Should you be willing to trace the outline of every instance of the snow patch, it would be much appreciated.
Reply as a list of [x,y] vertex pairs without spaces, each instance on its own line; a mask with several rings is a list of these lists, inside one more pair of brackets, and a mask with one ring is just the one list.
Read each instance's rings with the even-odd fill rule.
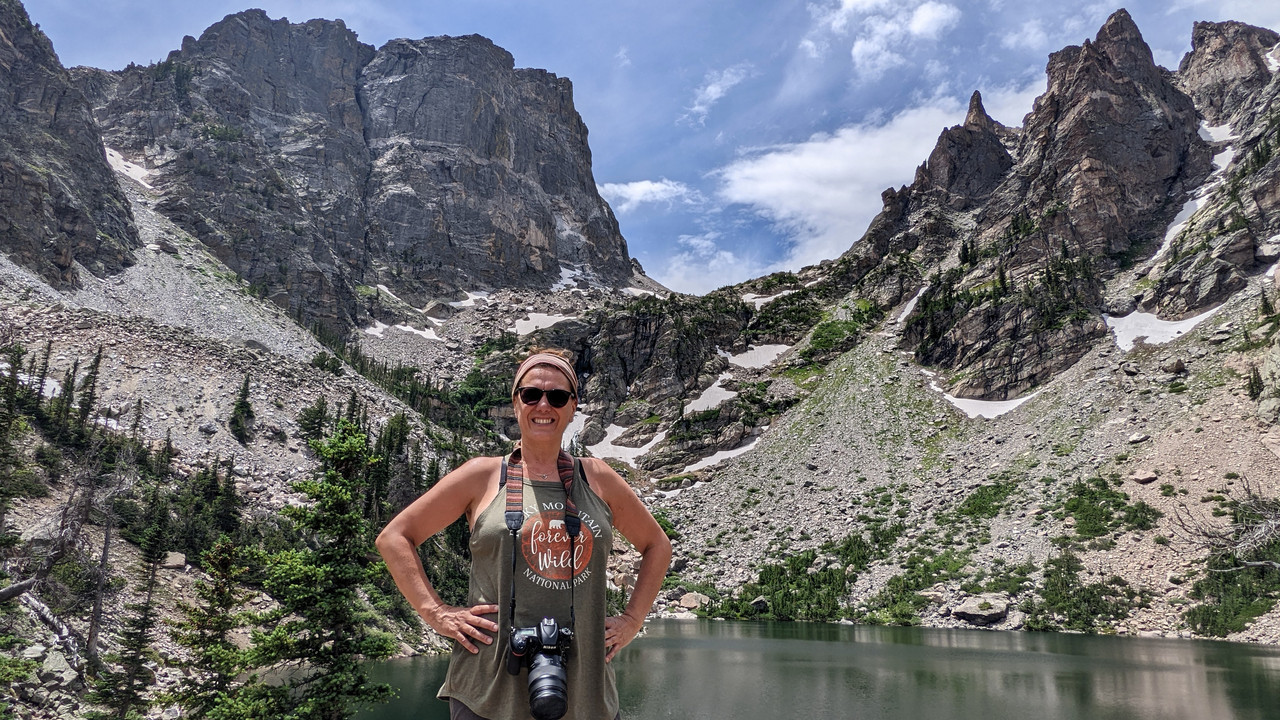
[[640,297],[648,295],[651,296],[657,295],[654,291],[646,289],[633,287],[627,287],[622,290],[622,292],[635,297]]
[[918,292],[907,304],[897,318],[895,322],[899,324],[903,323],[915,308],[919,300],[930,287],[927,283]]
[[550,327],[564,320],[574,319],[575,316],[553,315],[538,313],[529,313],[529,319],[516,320],[513,326],[509,330],[514,331],[517,335],[522,336],[539,329]]
[[730,363],[737,366],[750,369],[756,369],[765,367],[773,363],[780,355],[792,346],[787,345],[771,344],[756,346],[752,345],[745,351],[736,355],[723,354],[728,358]]
[[104,145],[108,162],[114,171],[129,177],[148,189],[154,189],[150,184],[146,182],[146,178],[151,175],[151,171],[124,158],[119,152]]
[[443,341],[431,328],[420,330],[408,325],[396,325],[395,328],[400,330],[418,335],[428,340]]
[[577,289],[579,280],[585,276],[581,269],[560,265],[560,280],[552,286],[552,290],[560,290]]
[[1126,352],[1132,349],[1138,339],[1142,339],[1148,344],[1161,344],[1166,343],[1189,331],[1201,322],[1217,312],[1220,306],[1201,314],[1181,321],[1165,321],[1150,313],[1134,312],[1122,317],[1114,317],[1103,314],[1103,319],[1114,334],[1117,346]]
[[1270,72],[1274,74],[1280,71],[1280,45],[1278,45],[1263,57],[1267,63]]
[[760,310],[764,305],[776,299],[797,292],[794,290],[784,290],[774,295],[768,296],[762,296],[751,293],[747,293],[742,296],[742,301],[753,304],[756,310]]
[[450,302],[449,305],[455,308],[474,307],[478,301],[488,302],[489,292],[485,291],[469,292],[465,292],[467,297],[466,300]]
[[1226,124],[1215,126],[1208,126],[1202,123],[1199,128],[1198,132],[1201,138],[1209,142],[1219,142],[1223,141],[1234,140],[1235,136],[1232,134],[1230,125]]
[[956,397],[947,393],[935,382],[930,382],[930,388],[942,394],[945,399],[963,412],[970,418],[982,417],[990,419],[1009,412],[1038,395],[1040,390],[1025,397],[1003,401],[988,401]]
[[636,460],[666,438],[667,432],[661,431],[645,445],[635,448],[614,445],[612,441],[619,437],[629,429],[615,424],[609,426],[606,430],[606,436],[600,443],[587,447],[593,456],[603,458],[611,458],[634,464]]
[[379,284],[375,286],[378,290],[385,294],[389,297],[397,302],[404,303],[401,299],[389,290],[384,284]]
[[429,340],[441,341],[442,339],[437,335],[433,329],[420,330],[408,325],[399,325],[391,326],[375,320],[373,326],[364,329],[363,332],[375,337],[381,338],[385,337],[385,332],[392,328],[415,334]]
[[756,436],[746,443],[736,448],[718,452],[686,467],[682,472],[690,472],[703,469],[718,464],[718,463],[746,452],[754,447],[759,440],[759,436]]
[[710,409],[718,406],[725,401],[736,396],[737,392],[728,390],[722,387],[722,383],[731,377],[730,373],[719,374],[718,380],[685,406],[685,413],[697,412]]

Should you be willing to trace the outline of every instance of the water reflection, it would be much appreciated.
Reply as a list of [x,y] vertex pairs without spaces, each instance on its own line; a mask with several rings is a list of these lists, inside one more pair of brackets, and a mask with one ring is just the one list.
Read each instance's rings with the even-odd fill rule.
[[[617,659],[620,695],[626,720],[665,718],[853,718],[903,720],[1030,718],[1156,720],[1280,719],[1280,649],[1220,642],[795,623],[739,623],[704,621],[657,621]],[[361,715],[367,720],[413,717],[428,720],[447,717],[447,705],[433,699],[444,673],[444,659],[422,658],[382,664],[376,670],[401,688],[399,703]]]

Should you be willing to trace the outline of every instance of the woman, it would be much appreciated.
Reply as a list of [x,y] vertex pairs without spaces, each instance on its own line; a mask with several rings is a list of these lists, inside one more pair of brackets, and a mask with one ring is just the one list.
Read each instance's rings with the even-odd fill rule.
[[[529,654],[510,663],[510,628],[537,629],[547,617],[573,632],[564,660],[567,683],[567,720],[604,720],[620,716],[611,660],[637,635],[659,591],[672,555],[667,536],[624,480],[604,461],[584,457],[579,464],[561,450],[563,435],[578,405],[577,375],[561,350],[532,353],[517,369],[511,395],[522,437],[511,456],[476,458],[455,469],[386,525],[376,543],[400,591],[433,630],[456,641],[448,674],[438,697],[450,699],[451,719],[524,720],[530,717]],[[472,565],[467,607],[449,606],[434,592],[416,552],[417,546],[464,514],[470,524]],[[606,618],[605,574],[614,529],[620,531],[642,555],[642,566],[623,614]],[[575,509],[580,531],[571,537]],[[541,645],[554,656],[555,646]]]

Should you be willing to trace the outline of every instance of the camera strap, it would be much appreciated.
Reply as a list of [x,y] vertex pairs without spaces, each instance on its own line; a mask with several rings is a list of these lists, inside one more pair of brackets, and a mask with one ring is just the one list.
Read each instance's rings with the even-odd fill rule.
[[[510,456],[502,460],[500,475],[500,489],[505,486],[506,492],[505,523],[512,536],[512,561],[511,588],[509,612],[510,616],[510,627],[515,627],[515,592],[518,557],[519,535],[524,519],[523,487],[524,483],[524,465],[521,455],[521,449],[517,446]],[[580,461],[561,449],[557,461],[558,476],[565,490],[565,528],[570,540],[569,554],[570,612],[570,628],[575,627],[574,596],[574,584],[576,543],[581,527],[580,514],[573,498],[573,487]]]

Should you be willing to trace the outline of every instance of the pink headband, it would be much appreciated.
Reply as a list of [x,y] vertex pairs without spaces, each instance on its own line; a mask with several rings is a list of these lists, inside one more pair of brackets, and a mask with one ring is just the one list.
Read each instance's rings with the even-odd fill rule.
[[548,353],[537,353],[524,360],[519,367],[513,380],[512,395],[514,396],[521,380],[528,371],[539,365],[551,366],[561,372],[569,382],[574,396],[578,395],[578,382],[576,374],[570,364],[560,356]]

